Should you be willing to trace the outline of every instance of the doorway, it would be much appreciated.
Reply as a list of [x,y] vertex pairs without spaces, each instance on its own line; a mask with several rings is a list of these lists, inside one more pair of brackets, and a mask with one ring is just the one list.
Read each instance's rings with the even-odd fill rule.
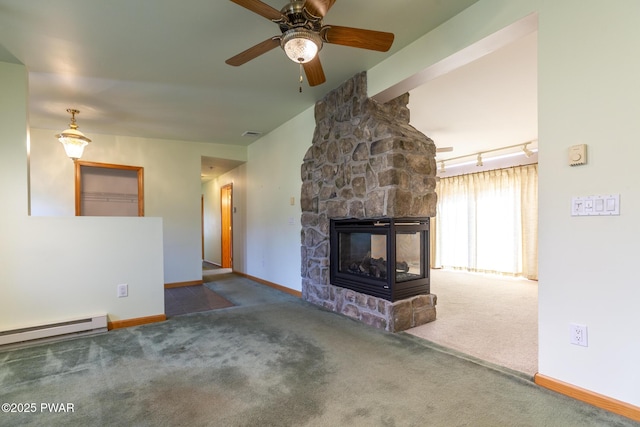
[[[516,30],[521,34],[515,38],[503,30],[456,54],[462,66],[426,79],[430,72],[423,72],[426,81],[410,90],[411,125],[431,137],[442,150],[437,154],[438,178],[454,177],[458,180],[485,169],[503,170],[507,167],[522,165],[526,151],[522,149],[526,142],[538,140],[537,63],[538,41],[535,21],[525,18],[512,25],[509,31]],[[530,379],[538,370],[538,288],[537,281],[459,271],[434,269],[431,273],[431,292],[438,297],[438,320],[408,331],[436,344],[524,374]],[[515,144],[522,157],[492,158],[479,153],[484,150],[496,150]],[[475,224],[478,218],[461,209],[449,210],[451,216],[460,215],[467,224]],[[490,211],[500,211],[504,197],[491,203]],[[482,51],[482,44],[493,38],[495,49]],[[450,253],[456,255],[467,246],[455,245]],[[445,199],[441,186],[437,189],[439,203],[443,203]],[[438,239],[451,241],[442,228]],[[435,73],[447,65],[443,63],[431,69]],[[509,262],[512,251],[502,258]],[[446,147],[452,147],[454,153],[447,154]],[[497,253],[482,251],[482,256]],[[502,223],[498,230],[507,230]],[[492,101],[475,103],[480,99]],[[444,218],[439,211],[441,225]],[[449,263],[451,267],[461,263]]]
[[221,187],[220,194],[221,216],[221,268],[233,268],[233,231],[232,227],[233,201],[233,184],[228,184]]

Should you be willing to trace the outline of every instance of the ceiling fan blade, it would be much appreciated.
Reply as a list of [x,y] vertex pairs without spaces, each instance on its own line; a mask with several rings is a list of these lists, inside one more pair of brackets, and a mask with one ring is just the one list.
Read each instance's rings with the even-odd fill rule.
[[319,18],[323,18],[329,10],[334,4],[336,0],[306,0],[304,7],[309,14],[315,17]]
[[318,54],[314,59],[306,63],[302,64],[309,84],[311,86],[316,86],[325,83],[326,79]]
[[274,37],[266,40],[238,54],[233,57],[226,60],[225,62],[230,65],[235,66],[239,66],[281,45],[278,37]]
[[389,50],[394,40],[394,34],[392,33],[338,26],[327,25],[325,34],[324,32],[325,41],[329,43],[378,51],[385,52]]
[[278,21],[284,18],[281,12],[274,8],[266,4],[259,0],[230,0],[233,2],[245,8],[270,20]]

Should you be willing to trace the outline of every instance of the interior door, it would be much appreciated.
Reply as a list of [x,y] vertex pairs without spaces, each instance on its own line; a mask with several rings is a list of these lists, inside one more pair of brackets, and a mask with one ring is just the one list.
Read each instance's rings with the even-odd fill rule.
[[222,244],[221,253],[221,268],[232,268],[232,219],[232,184],[229,184],[221,187],[221,240]]

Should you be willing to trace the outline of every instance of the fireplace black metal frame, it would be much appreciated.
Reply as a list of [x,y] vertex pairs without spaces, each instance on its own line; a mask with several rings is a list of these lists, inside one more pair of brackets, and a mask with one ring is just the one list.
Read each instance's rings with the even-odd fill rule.
[[[388,300],[393,302],[419,295],[430,294],[429,242],[429,218],[396,218],[352,219],[330,219],[330,284]],[[357,274],[341,271],[339,267],[338,239],[340,233],[367,233],[386,236],[387,266],[396,266],[396,234],[403,232],[421,232],[420,242],[421,248],[420,266],[421,276],[415,280],[397,281],[395,268],[390,269],[394,274],[386,274],[386,278],[373,278]]]

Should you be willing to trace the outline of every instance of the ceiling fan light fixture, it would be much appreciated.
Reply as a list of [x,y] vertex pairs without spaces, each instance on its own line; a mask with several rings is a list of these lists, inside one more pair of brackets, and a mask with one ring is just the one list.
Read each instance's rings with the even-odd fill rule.
[[322,47],[322,40],[319,34],[316,33],[303,28],[294,28],[287,31],[282,35],[281,42],[281,47],[289,58],[294,62],[303,64],[309,62],[314,59],[319,51]]
[[75,120],[75,115],[79,113],[80,110],[72,109],[65,110],[71,114],[71,122],[68,129],[55,136],[63,145],[63,146],[68,157],[73,160],[81,158],[85,147],[91,140],[85,136],[82,132],[77,129],[78,127]]

